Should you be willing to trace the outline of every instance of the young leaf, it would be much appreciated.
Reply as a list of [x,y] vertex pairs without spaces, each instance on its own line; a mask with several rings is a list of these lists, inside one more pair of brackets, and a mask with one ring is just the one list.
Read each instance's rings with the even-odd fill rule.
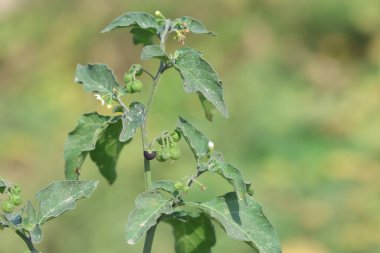
[[176,191],[174,184],[174,182],[170,180],[161,180],[153,182],[151,186],[150,185],[150,189],[151,191],[158,190],[162,190],[172,194]]
[[52,183],[47,187],[41,190],[36,194],[37,204],[37,224],[41,225],[47,221],[56,217],[67,211],[75,208],[75,201],[84,198],[88,198],[96,188],[98,183],[97,181],[81,181],[72,180],[68,181],[56,181]]
[[202,94],[203,93],[198,92],[199,98],[201,103],[204,110],[205,116],[207,120],[212,121],[213,121],[214,115],[216,109],[211,102],[208,101]]
[[184,81],[184,88],[187,93],[199,92],[210,102],[217,108],[224,117],[228,117],[228,112],[224,100],[223,95],[223,91],[222,87],[221,82],[217,74],[210,64],[202,58],[202,54],[194,49],[188,48],[182,48],[176,51],[176,55],[178,55],[174,63],[174,66],[179,72],[181,76]]
[[155,36],[155,33],[150,31],[146,30],[136,27],[131,29],[130,32],[133,36],[133,43],[136,45],[141,44],[145,46],[146,45],[150,45],[154,44],[153,40]]
[[[281,253],[281,249],[278,237],[273,227],[262,211],[262,206],[250,197],[247,198],[248,202],[248,205],[244,204],[237,196],[235,192],[231,192],[208,202],[198,204],[199,208],[205,212],[209,216],[218,222],[224,229],[231,238],[244,241],[254,248],[260,253]],[[194,205],[192,202],[190,205]]]
[[209,218],[203,214],[196,217],[186,216],[178,218],[174,217],[165,221],[172,225],[175,238],[175,249],[176,253],[211,253],[211,248],[215,245],[216,241],[214,228]]
[[186,23],[190,31],[191,32],[197,34],[203,34],[216,35],[212,32],[208,31],[206,27],[204,26],[202,22],[198,20],[188,16],[185,16],[174,20],[174,23],[178,23],[178,22],[182,23]]
[[214,166],[210,166],[210,167],[209,171],[218,173],[226,179],[227,179],[230,184],[233,185],[239,199],[239,200],[243,200],[246,204],[247,200],[246,194],[247,192],[246,185],[240,171],[238,169],[227,163],[221,163],[217,162]]
[[179,129],[192,150],[192,151],[196,158],[201,158],[203,157],[208,153],[209,149],[208,145],[209,141],[209,140],[205,135],[184,119],[180,117],[177,126]]
[[120,142],[125,142],[130,140],[134,135],[137,128],[139,128],[142,124],[144,120],[145,116],[145,110],[144,105],[138,102],[134,102],[130,104],[130,106],[129,110],[124,113],[122,117],[122,121],[123,127],[119,137]]
[[112,96],[114,89],[120,88],[112,71],[106,65],[102,64],[91,64],[83,66],[79,64],[77,65],[75,82],[80,83],[78,84],[83,84],[84,89],[89,92],[96,93],[103,95]]
[[157,32],[159,28],[159,25],[154,17],[148,13],[140,12],[128,12],[118,17],[111,22],[106,28],[101,31],[103,33],[111,31],[118,28],[129,27],[138,27],[142,29],[148,30],[153,32]]
[[43,238],[41,229],[39,225],[35,225],[29,232],[32,242],[32,243],[37,244],[41,242]]
[[134,244],[138,242],[143,236],[146,231],[157,223],[157,219],[161,217],[164,214],[171,214],[173,211],[172,205],[172,201],[159,192],[152,191],[148,191],[143,193],[138,196],[135,202],[136,207],[131,213],[128,218],[128,222],[126,226],[126,239],[128,244]]
[[144,47],[142,51],[141,58],[142,60],[146,60],[154,58],[160,59],[165,61],[168,60],[168,56],[166,54],[161,48],[160,46],[156,45],[148,45]]
[[102,116],[95,112],[91,113],[85,114],[79,119],[77,127],[72,131],[68,135],[64,148],[65,172],[65,178],[72,180],[78,179],[79,174],[79,170],[83,163],[89,151],[95,149],[95,145],[98,139],[100,138],[103,131],[108,125],[108,121],[111,117]]
[[22,225],[25,229],[29,231],[33,229],[38,223],[38,219],[37,214],[35,209],[30,201],[28,201],[22,211]]
[[120,134],[122,128],[122,124],[119,119],[116,123],[110,124],[103,130],[101,137],[97,140],[96,145],[94,150],[90,151],[90,155],[91,159],[95,162],[99,169],[101,173],[108,181],[111,185],[115,181],[117,176],[116,171],[116,164],[120,153],[125,143],[120,142],[118,138]]

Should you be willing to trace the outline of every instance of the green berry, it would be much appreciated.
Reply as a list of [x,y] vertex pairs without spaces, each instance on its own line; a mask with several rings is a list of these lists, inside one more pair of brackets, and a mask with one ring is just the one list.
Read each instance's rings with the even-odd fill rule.
[[125,91],[128,93],[134,93],[132,89],[132,82],[128,82],[130,83],[127,83],[125,87]]
[[10,193],[12,194],[19,195],[21,192],[21,187],[19,185],[15,185],[11,188],[10,189]]
[[181,138],[181,134],[178,130],[174,130],[171,134],[171,138],[172,138],[174,142],[179,142]]
[[11,195],[10,198],[10,202],[14,204],[16,206],[20,205],[22,203],[22,199],[20,195]]
[[133,81],[134,80],[134,76],[133,75],[129,73],[125,73],[124,75],[124,79],[123,77],[125,84],[127,84]]
[[188,193],[190,189],[190,187],[188,186],[184,186],[183,188],[183,192],[186,193]]
[[131,88],[133,92],[141,92],[143,87],[143,83],[139,80],[134,80],[131,84]]
[[167,160],[163,159],[162,154],[162,149],[158,149],[160,150],[157,150],[156,155],[156,160],[160,162],[164,162]]
[[179,148],[177,147],[173,147],[169,149],[170,153],[170,158],[173,160],[178,160],[181,156],[181,152]]
[[176,190],[180,190],[184,187],[182,183],[179,181],[178,181],[174,183],[174,186]]
[[11,201],[7,200],[5,201],[4,201],[2,205],[2,209],[4,213],[11,213],[13,212],[15,207],[13,203]]
[[167,160],[171,158],[171,154],[169,150],[167,149],[163,149],[161,155],[161,157],[165,160]]

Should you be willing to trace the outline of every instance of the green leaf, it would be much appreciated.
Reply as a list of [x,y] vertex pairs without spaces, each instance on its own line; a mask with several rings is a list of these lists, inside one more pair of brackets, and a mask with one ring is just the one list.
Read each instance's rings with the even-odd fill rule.
[[41,229],[39,225],[34,226],[30,231],[29,231],[32,242],[32,243],[37,244],[41,242],[43,238]]
[[35,209],[30,201],[28,201],[22,211],[22,225],[26,230],[31,231],[38,223],[38,219],[37,214]]
[[198,20],[188,16],[185,16],[174,20],[175,23],[179,21],[181,23],[186,22],[190,31],[191,32],[197,34],[203,34],[216,35],[212,32],[207,30],[207,29],[203,24],[202,22]]
[[209,63],[202,58],[202,54],[194,49],[188,48],[182,48],[177,50],[175,54],[178,55],[175,61],[174,66],[179,72],[181,76],[184,81],[184,90],[188,93],[200,92],[210,103],[217,108],[224,117],[228,117],[228,112],[224,101],[223,94],[223,90],[220,79],[215,71]]
[[215,245],[216,241],[214,228],[209,218],[202,214],[196,217],[186,216],[178,218],[174,217],[165,221],[172,225],[175,238],[175,249],[176,253],[211,253],[211,248]]
[[209,147],[208,146],[209,140],[205,135],[184,119],[180,117],[177,126],[179,129],[192,150],[192,151],[196,158],[201,158],[205,156],[209,151]]
[[172,201],[159,192],[152,191],[148,191],[141,194],[137,197],[135,204],[136,206],[129,216],[127,225],[126,226],[126,239],[128,244],[134,244],[138,242],[143,236],[146,231],[157,223],[157,219],[161,217],[164,214],[171,214],[173,211],[172,205]]
[[75,201],[84,198],[88,198],[96,188],[98,183],[97,181],[82,181],[71,180],[67,181],[57,181],[52,183],[48,186],[40,191],[36,194],[37,204],[37,224],[41,225],[42,224],[49,220],[59,216],[63,213],[67,211],[75,208]]
[[134,102],[129,105],[129,110],[124,113],[122,117],[123,128],[120,134],[119,139],[121,142],[125,142],[130,140],[135,134],[136,129],[140,127],[142,125],[145,118],[145,110],[144,105],[138,102]]
[[205,116],[209,121],[213,121],[214,115],[216,109],[211,102],[208,101],[202,94],[203,93],[198,92],[199,98],[201,102],[202,106],[204,110]]
[[141,58],[142,60],[146,60],[154,58],[164,60],[164,61],[168,60],[168,56],[166,54],[161,48],[160,46],[156,45],[148,45],[144,47],[142,51]]
[[79,119],[77,127],[72,131],[68,135],[64,148],[65,172],[65,178],[71,180],[78,179],[79,174],[79,170],[83,163],[89,151],[94,150],[97,140],[100,138],[103,131],[108,125],[108,121],[110,117],[100,115],[94,111],[93,113],[85,114]]
[[9,188],[9,184],[6,180],[0,179],[0,193],[3,193],[8,186]]
[[[202,210],[209,216],[218,222],[224,229],[230,238],[244,241],[254,248],[260,253],[281,253],[281,248],[277,234],[269,221],[263,213],[261,205],[252,198],[248,196],[248,205],[246,204],[238,198],[235,192],[231,192],[205,203],[197,204],[201,210]],[[193,202],[188,204],[194,206]]]
[[145,45],[150,45],[154,44],[154,42],[153,40],[155,36],[155,33],[150,31],[139,28],[135,27],[137,28],[132,28],[130,32],[133,36],[133,43],[136,45],[140,44]]
[[162,190],[172,194],[176,191],[174,184],[174,182],[170,180],[161,180],[153,182],[151,186],[150,185],[150,189],[151,191],[158,190]]
[[97,140],[96,145],[94,150],[90,151],[90,155],[91,159],[95,162],[99,169],[101,173],[108,181],[111,185],[116,179],[117,175],[116,170],[116,166],[119,155],[125,143],[119,142],[119,136],[122,128],[122,124],[119,119],[116,123],[110,124],[103,130],[101,137]]
[[156,32],[159,28],[159,25],[156,20],[151,14],[142,12],[128,12],[118,17],[111,22],[106,28],[101,31],[103,33],[114,30],[114,29],[126,27],[138,27],[142,29],[146,29],[147,30]]
[[234,186],[234,189],[238,196],[239,200],[243,200],[246,204],[247,203],[247,199],[246,195],[247,191],[246,185],[244,181],[243,177],[241,173],[238,169],[227,163],[222,162],[224,163],[217,162],[214,166],[210,166],[210,167],[209,171],[217,173],[226,179],[230,184]]
[[85,90],[86,91],[94,93],[98,93],[102,95],[112,96],[114,89],[118,89],[120,87],[116,81],[115,77],[111,69],[108,68],[107,65],[101,64],[91,64],[83,66],[79,64],[77,65],[75,82],[82,84]]

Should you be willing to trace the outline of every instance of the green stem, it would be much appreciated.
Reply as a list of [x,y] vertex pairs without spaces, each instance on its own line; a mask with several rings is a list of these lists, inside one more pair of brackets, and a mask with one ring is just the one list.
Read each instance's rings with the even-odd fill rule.
[[143,253],[150,253],[152,248],[154,236],[155,235],[156,225],[154,225],[147,231],[145,240],[144,244]]
[[19,230],[17,230],[15,231],[18,236],[24,241],[28,248],[31,252],[32,253],[39,253],[39,252],[34,246],[30,238],[25,235],[24,233]]

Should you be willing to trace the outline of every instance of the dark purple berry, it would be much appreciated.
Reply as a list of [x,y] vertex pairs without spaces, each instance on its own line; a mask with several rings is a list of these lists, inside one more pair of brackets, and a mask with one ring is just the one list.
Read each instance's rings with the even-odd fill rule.
[[148,160],[153,160],[156,156],[156,151],[144,151],[144,158]]

